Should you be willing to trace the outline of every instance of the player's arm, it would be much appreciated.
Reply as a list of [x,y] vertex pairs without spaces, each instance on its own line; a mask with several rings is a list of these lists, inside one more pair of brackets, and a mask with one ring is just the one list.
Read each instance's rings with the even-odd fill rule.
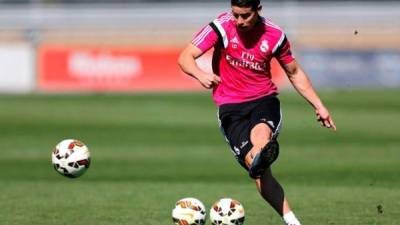
[[212,88],[213,86],[218,84],[221,81],[218,75],[208,73],[199,68],[195,60],[203,54],[202,50],[200,49],[196,46],[191,43],[187,45],[187,46],[181,53],[178,60],[178,63],[183,72],[197,79],[201,84],[203,86],[208,89]]
[[297,91],[299,93],[312,105],[315,110],[317,116],[317,120],[320,122],[323,127],[331,128],[336,131],[336,127],[334,122],[328,110],[324,105],[313,87],[311,82],[309,78],[295,59],[291,62],[283,65],[283,67],[290,81],[294,87]]

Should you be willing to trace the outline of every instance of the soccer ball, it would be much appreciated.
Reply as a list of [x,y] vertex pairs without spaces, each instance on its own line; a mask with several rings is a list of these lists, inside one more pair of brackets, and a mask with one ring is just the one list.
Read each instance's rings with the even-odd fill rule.
[[71,178],[76,178],[80,176],[86,172],[90,165],[90,154],[89,150],[85,144],[78,140],[70,139],[66,139],[57,144],[52,153],[52,163],[56,171],[62,175]]
[[175,225],[204,225],[206,220],[206,211],[205,207],[201,201],[195,198],[184,198],[182,199],[177,201],[175,205],[175,207],[172,211],[172,218]]
[[229,198],[224,198],[214,203],[210,211],[210,219],[212,224],[215,225],[241,225],[244,223],[245,217],[244,207],[242,205],[239,201]]

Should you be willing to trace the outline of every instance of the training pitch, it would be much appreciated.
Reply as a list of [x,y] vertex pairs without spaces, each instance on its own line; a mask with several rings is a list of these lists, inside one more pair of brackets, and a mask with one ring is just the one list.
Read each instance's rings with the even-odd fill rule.
[[[246,212],[245,225],[282,225],[280,218],[259,196],[252,181],[235,160],[218,128],[215,107],[209,95],[204,93],[164,94],[108,95],[58,95],[0,96],[0,225],[172,225],[171,212],[176,200],[185,197],[195,197],[203,201],[208,211],[212,203],[223,196],[237,199],[244,205]],[[272,167],[276,177],[282,184],[294,210],[304,225],[400,225],[400,118],[400,91],[348,91],[321,91],[321,96],[333,115],[338,129],[336,133],[320,127],[310,106],[295,93],[285,92],[280,95],[284,119],[283,129],[280,137],[281,155]],[[76,138],[87,144],[92,152],[92,166],[81,178],[71,179],[60,176],[51,166],[51,151],[58,142],[67,138]]]

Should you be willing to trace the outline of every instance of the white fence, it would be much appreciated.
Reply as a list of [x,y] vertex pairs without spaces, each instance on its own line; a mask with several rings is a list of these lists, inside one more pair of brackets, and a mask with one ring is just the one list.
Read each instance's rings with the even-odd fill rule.
[[[156,46],[180,48],[190,40],[194,32],[224,11],[230,10],[229,1],[225,4],[196,3],[147,4],[67,5],[56,5],[0,6],[0,92],[28,92],[35,90],[37,75],[35,49],[42,44],[114,45],[136,46],[141,47]],[[358,2],[326,3],[299,3],[295,1],[282,3],[270,3],[264,1],[262,14],[270,18],[285,29],[299,54],[296,55],[305,58],[304,63],[309,62],[313,65],[303,65],[313,71],[313,78],[321,86],[332,83],[326,76],[326,72],[309,60],[316,55],[325,63],[345,55],[357,58],[360,62],[370,60],[358,69],[352,64],[346,64],[345,68],[352,68],[354,79],[344,76],[348,73],[339,67],[342,81],[335,76],[335,70],[331,73],[335,86],[356,87],[358,79],[366,79],[362,86],[379,86],[400,87],[400,62],[396,63],[400,58],[400,2],[386,2],[366,3]],[[354,74],[358,71],[377,71],[379,79],[373,78],[374,74]],[[383,62],[382,58],[389,58],[390,64]],[[314,51],[315,48],[328,50]],[[364,67],[370,65],[370,69]]]
[[[119,4],[103,5],[58,5],[48,6],[44,5],[20,6],[4,6],[0,8],[0,37],[16,31],[24,31],[19,35],[21,39],[34,37],[41,32],[54,37],[73,35],[89,36],[96,32],[101,37],[102,33],[110,38],[117,35],[133,37],[137,37],[139,41],[148,39],[152,35],[166,38],[170,37],[179,42],[191,36],[192,32],[213,19],[218,14],[229,9],[229,0],[227,4],[195,3],[145,4],[137,4],[123,5]],[[300,3],[296,2],[270,3],[266,1],[263,5],[263,15],[271,18],[286,29],[287,33],[296,37],[300,35],[307,36],[315,33],[328,35],[345,33],[356,30],[364,35],[387,35],[400,33],[400,2],[389,2],[383,3],[378,1],[374,3],[351,2],[333,3]],[[76,30],[75,34],[71,34],[70,30]],[[32,35],[35,31],[39,32]]]
[[34,51],[32,47],[28,45],[14,44],[10,45],[0,46],[0,92],[17,93],[24,93],[29,92],[33,90],[35,86],[34,57]]

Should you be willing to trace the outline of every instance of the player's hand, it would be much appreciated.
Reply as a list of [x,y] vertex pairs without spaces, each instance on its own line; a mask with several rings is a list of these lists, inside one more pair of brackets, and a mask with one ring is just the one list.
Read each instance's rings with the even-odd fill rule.
[[221,80],[219,76],[215,74],[214,74],[205,73],[197,77],[202,86],[208,89],[210,89],[217,85],[221,82]]
[[330,128],[335,131],[336,131],[336,127],[334,122],[329,112],[325,107],[320,107],[322,108],[317,108],[316,111],[317,121],[319,121],[323,127]]

